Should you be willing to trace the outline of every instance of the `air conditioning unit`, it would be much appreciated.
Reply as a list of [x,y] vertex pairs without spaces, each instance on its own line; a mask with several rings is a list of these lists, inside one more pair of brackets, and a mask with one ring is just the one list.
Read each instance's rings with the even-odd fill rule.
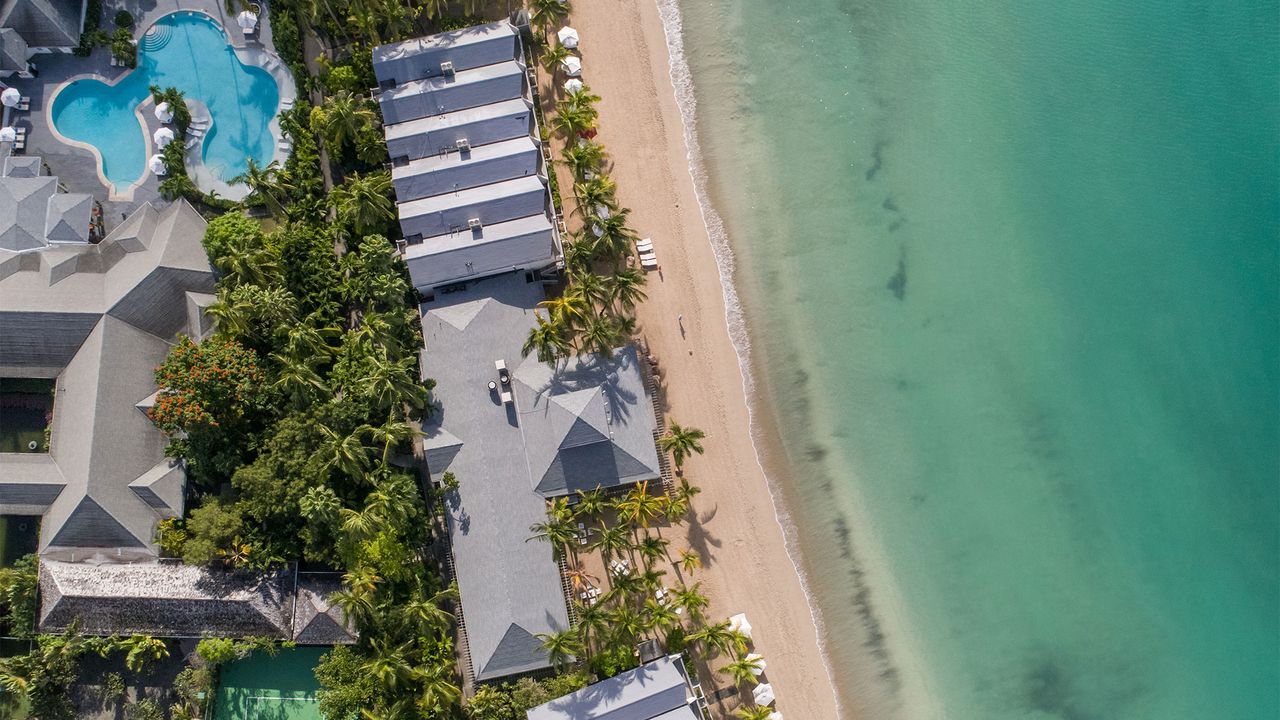
[[440,64],[440,70],[443,75],[450,75],[454,74],[454,67],[452,62],[449,61],[445,61]]
[[470,150],[469,140],[465,138],[461,138],[456,140],[456,147],[459,152],[465,152]]
[[468,221],[468,227],[473,231],[482,229],[482,224],[480,218],[470,218]]

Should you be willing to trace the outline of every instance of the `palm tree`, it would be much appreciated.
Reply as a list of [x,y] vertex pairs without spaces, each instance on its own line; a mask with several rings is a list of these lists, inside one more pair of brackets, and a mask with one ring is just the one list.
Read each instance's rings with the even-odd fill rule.
[[589,271],[577,271],[568,275],[568,281],[573,290],[584,298],[588,305],[593,308],[597,305],[604,305],[608,299],[608,291],[603,278]]
[[697,552],[690,549],[687,549],[681,552],[679,560],[679,565],[685,573],[691,574],[702,565],[702,561],[701,557]]
[[561,106],[575,108],[593,108],[595,104],[601,100],[601,97],[593,93],[588,86],[584,85],[583,87],[573,91],[568,92],[558,105]]
[[232,179],[234,183],[243,183],[249,187],[250,193],[244,200],[244,204],[256,204],[260,203],[266,206],[273,217],[282,218],[287,214],[281,198],[287,195],[281,191],[280,180],[282,171],[278,162],[273,160],[264,168],[259,168],[254,159],[249,158],[246,172]]
[[370,639],[370,646],[373,656],[364,666],[364,670],[385,688],[393,690],[410,685],[416,679],[417,671],[408,656],[412,645],[410,641],[395,647],[390,647],[385,640],[375,637]]
[[700,583],[696,583],[691,587],[681,585],[676,587],[672,592],[672,604],[689,612],[691,620],[700,622],[703,612],[709,605],[709,600],[700,590]]
[[607,359],[612,359],[614,350],[625,341],[625,336],[619,331],[617,323],[609,316],[597,316],[587,319],[580,334],[580,344],[582,348],[603,356]]
[[597,515],[607,508],[608,504],[603,488],[598,485],[595,489],[579,493],[578,503],[573,507],[575,517],[582,518]]
[[255,246],[235,246],[228,248],[225,254],[215,259],[214,263],[223,274],[224,279],[232,286],[247,284],[268,286],[279,271],[275,253],[268,248]]
[[598,581],[598,578],[588,573],[579,565],[567,565],[565,572],[566,577],[569,579],[571,587],[574,592],[580,591]]
[[449,628],[454,619],[454,615],[440,607],[445,601],[457,601],[458,595],[456,581],[448,587],[435,593],[429,597],[418,595],[401,607],[401,614],[417,631],[428,635],[442,632]]
[[734,712],[734,716],[740,720],[769,720],[773,717],[774,709],[768,706],[752,705],[754,706],[744,706],[737,708]]
[[411,424],[404,422],[392,422],[389,417],[387,424],[381,426],[363,425],[357,429],[357,433],[368,435],[370,439],[383,444],[382,459],[382,465],[388,465],[392,448],[422,435],[421,430]]
[[417,378],[417,359],[411,356],[394,361],[383,355],[370,356],[368,370],[360,379],[365,392],[374,402],[376,408],[387,410],[401,403],[406,403],[415,408],[420,409],[425,406],[428,400],[427,390]]
[[568,143],[562,152],[562,156],[576,178],[581,181],[586,179],[586,172],[596,173],[607,157],[603,146],[591,141],[583,140],[576,143]]
[[563,557],[565,548],[571,547],[576,537],[576,528],[573,523],[571,514],[567,516],[556,512],[554,504],[548,511],[547,520],[530,525],[530,531],[535,534],[526,540],[539,539],[545,539],[552,543],[554,553],[557,558]]
[[615,198],[616,185],[611,179],[604,175],[597,175],[596,177],[574,184],[573,189],[574,196],[579,201],[574,213],[585,218],[594,219],[599,215],[596,208],[603,207],[612,212],[617,206]]
[[635,639],[644,629],[644,622],[640,615],[629,607],[623,606],[610,613],[610,624],[617,637],[629,645],[633,643]]
[[659,444],[662,450],[671,454],[677,470],[682,470],[684,460],[694,453],[701,455],[705,451],[700,441],[707,437],[702,430],[692,427],[684,427],[672,421],[667,433],[659,439]]
[[539,361],[552,365],[560,358],[569,354],[571,348],[569,342],[565,338],[562,326],[546,319],[541,315],[537,315],[537,326],[531,328],[522,348],[523,356],[527,357],[535,352]]
[[363,474],[367,466],[366,452],[358,434],[354,433],[350,435],[343,437],[324,425],[317,426],[325,437],[326,441],[321,452],[326,458],[325,469],[336,469],[353,478],[358,478]]
[[339,215],[351,222],[356,232],[361,235],[370,234],[385,227],[395,216],[395,205],[391,199],[392,187],[390,173],[379,172],[362,176],[357,173],[348,178],[344,183],[333,190],[331,196]]
[[119,642],[119,649],[126,652],[125,664],[128,669],[135,673],[140,673],[151,663],[169,656],[169,651],[163,640],[146,635],[136,634]]
[[637,524],[645,528],[649,527],[649,522],[661,515],[663,500],[656,496],[650,495],[647,491],[647,480],[633,487],[623,498],[615,502],[614,506],[620,517],[633,525]]
[[572,139],[595,128],[598,115],[594,108],[576,107],[559,108],[551,121],[551,127],[565,138]]
[[701,629],[692,633],[687,636],[690,641],[701,643],[710,651],[717,653],[728,653],[733,641],[729,628],[730,624],[727,620],[722,622],[705,626]]
[[455,705],[461,696],[461,691],[454,679],[452,665],[436,662],[418,670],[416,679],[419,689],[416,705],[419,711],[423,712],[425,717],[443,717],[446,709]]
[[597,217],[591,218],[591,234],[596,237],[594,241],[596,255],[616,261],[626,256],[630,252],[632,245],[637,239],[636,233],[627,225],[630,209],[620,208],[613,211],[607,218]]
[[670,541],[660,537],[650,535],[646,532],[643,538],[636,545],[636,549],[643,559],[647,568],[653,562],[666,555],[668,546]]
[[563,329],[576,327],[586,319],[590,313],[590,306],[585,297],[571,287],[559,297],[544,301],[539,305],[550,313],[550,321]]
[[608,305],[615,308],[624,313],[630,314],[634,309],[637,303],[646,300],[647,296],[642,288],[647,280],[645,274],[638,269],[628,268],[617,272],[605,280],[605,284],[607,291]]
[[608,618],[606,613],[599,603],[593,604],[575,603],[575,610],[578,617],[577,627],[584,650],[589,653],[591,646],[591,640],[593,636],[598,638],[608,627]]
[[544,42],[547,36],[548,29],[551,25],[560,21],[567,16],[570,9],[569,0],[528,0],[531,12],[530,19],[533,24],[541,29]]
[[354,145],[364,131],[376,123],[376,117],[366,104],[364,99],[344,89],[328,97],[320,108],[312,110],[312,130],[323,138],[331,153],[341,155],[344,148],[349,145]]
[[664,635],[672,628],[679,624],[679,615],[669,605],[665,605],[652,598],[647,598],[644,605],[646,617],[647,630],[660,637]]
[[284,393],[290,400],[294,409],[301,409],[310,403],[316,393],[323,393],[327,391],[327,386],[323,380],[307,362],[299,362],[292,358],[274,352],[269,354],[270,358],[279,364],[277,378],[272,387]]
[[559,68],[561,62],[572,55],[570,49],[558,43],[554,45],[546,48],[540,58],[540,60],[544,67],[552,75],[553,83],[558,76]]
[[600,551],[607,566],[611,559],[629,546],[626,528],[620,525],[608,527],[602,521],[589,548],[594,551]]
[[762,670],[763,659],[753,655],[740,655],[734,660],[719,671],[731,676],[737,685],[741,685],[749,683],[753,685],[759,682],[756,674]]
[[550,660],[557,670],[561,670],[583,652],[583,647],[576,632],[572,629],[546,634],[539,633],[535,635],[541,642],[542,648],[547,651]]

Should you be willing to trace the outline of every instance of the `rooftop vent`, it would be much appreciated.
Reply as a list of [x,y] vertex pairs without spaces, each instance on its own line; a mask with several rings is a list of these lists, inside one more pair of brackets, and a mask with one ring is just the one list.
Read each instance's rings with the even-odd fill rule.
[[478,218],[470,218],[468,221],[468,226],[472,231],[476,231],[482,229],[482,221]]
[[443,75],[454,75],[454,67],[452,62],[448,61],[445,61],[440,64],[440,70]]
[[458,138],[455,144],[458,151],[461,152],[466,152],[470,150],[470,144],[468,138]]

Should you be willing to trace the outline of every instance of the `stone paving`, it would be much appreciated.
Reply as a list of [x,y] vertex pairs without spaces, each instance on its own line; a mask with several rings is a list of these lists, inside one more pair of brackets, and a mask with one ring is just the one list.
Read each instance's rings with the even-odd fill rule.
[[[58,176],[65,191],[90,194],[103,205],[105,229],[108,233],[125,217],[145,202],[151,202],[160,209],[169,203],[158,196],[159,179],[149,173],[142,183],[134,188],[131,197],[110,197],[110,188],[100,179],[96,155],[85,148],[69,145],[57,139],[50,126],[48,100],[58,86],[75,76],[95,74],[111,82],[130,71],[126,68],[111,67],[109,49],[100,47],[95,49],[90,57],[84,58],[68,54],[40,54],[33,59],[39,75],[29,79],[11,77],[9,83],[31,99],[29,111],[11,111],[10,124],[27,129],[26,155],[42,157],[49,173]],[[247,43],[235,19],[237,13],[227,13],[222,0],[105,0],[101,28],[109,31],[113,29],[112,18],[117,10],[125,9],[134,15],[137,38],[161,16],[180,10],[198,10],[209,14],[221,22],[237,48],[246,48],[251,52],[264,48],[272,51],[268,3],[258,0],[263,11],[260,15],[259,39]],[[159,127],[147,100],[142,113],[150,135]]]

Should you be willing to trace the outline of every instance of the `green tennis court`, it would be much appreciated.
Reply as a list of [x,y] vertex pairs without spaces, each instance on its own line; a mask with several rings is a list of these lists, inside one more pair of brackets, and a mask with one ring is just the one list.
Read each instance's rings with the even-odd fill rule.
[[312,671],[327,648],[307,648],[282,649],[274,658],[264,653],[255,653],[246,659],[227,664],[222,668],[220,684],[215,697],[214,720],[322,720],[315,694],[319,687]]

